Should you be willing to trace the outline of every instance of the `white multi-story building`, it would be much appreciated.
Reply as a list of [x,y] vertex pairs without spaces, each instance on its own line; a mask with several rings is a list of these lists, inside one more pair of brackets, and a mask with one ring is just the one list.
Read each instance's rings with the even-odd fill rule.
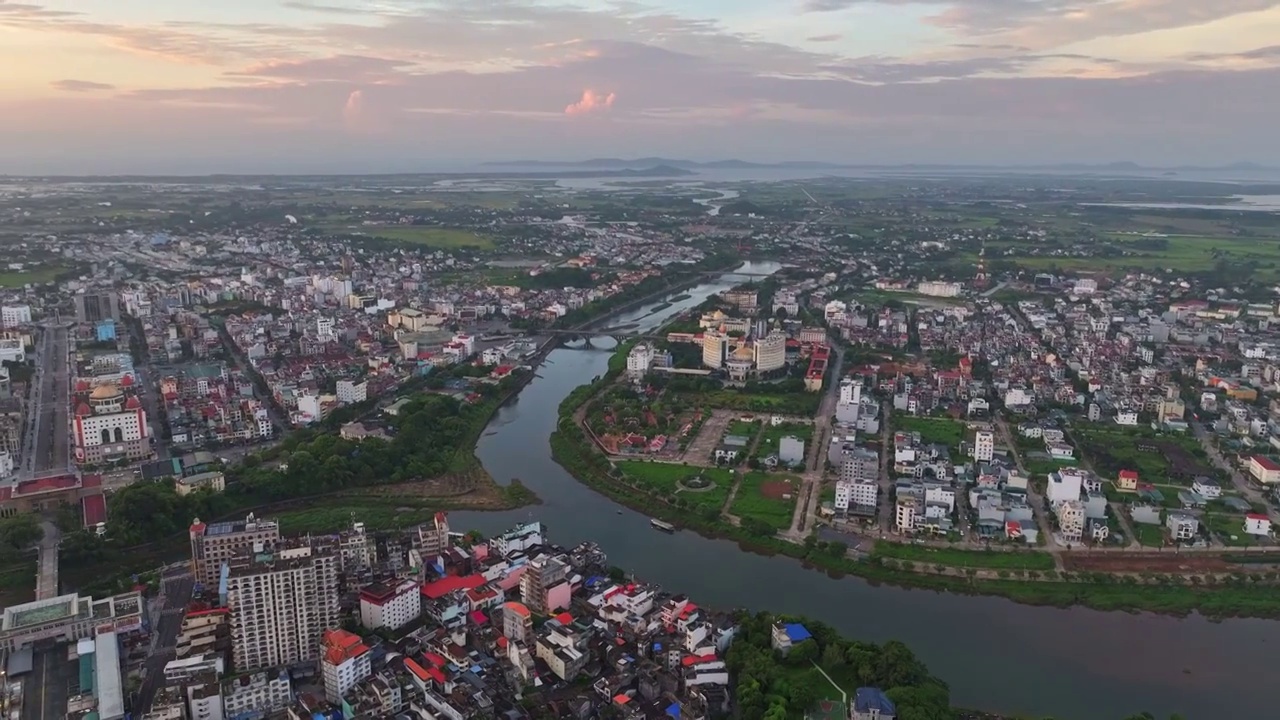
[[713,330],[709,330],[704,333],[702,342],[703,358],[703,366],[720,369],[724,364],[728,339],[725,335]]
[[417,583],[410,580],[405,580],[395,584],[376,583],[360,590],[360,611],[361,623],[365,628],[374,629],[385,627],[393,630],[404,626],[418,618],[421,613],[421,595]]
[[0,326],[7,328],[11,328],[32,322],[32,317],[31,310],[29,305],[6,306],[0,307]]
[[852,508],[875,508],[878,503],[878,486],[873,482],[853,482],[841,480],[836,482],[836,489],[834,506],[838,513],[842,514],[846,513]]
[[[73,423],[73,432],[75,461],[80,464],[96,464],[117,460],[140,460],[151,455],[150,433],[146,412],[137,396],[126,397],[122,389],[114,384],[107,383],[98,386],[81,399],[77,406]],[[131,378],[125,377],[131,384]]]
[[184,686],[188,705],[190,712],[188,717],[200,720],[224,720],[225,716],[224,700],[221,686],[216,677],[211,675],[207,682],[201,683],[191,683]]
[[5,451],[0,451],[0,479],[7,478],[15,472],[15,464],[13,459],[9,452]]
[[351,404],[363,402],[368,398],[368,381],[362,381],[358,382],[344,379],[337,381],[335,394],[339,402],[343,404]]
[[329,339],[334,337],[334,330],[335,326],[333,318],[323,317],[316,318],[316,333],[318,338],[323,339]]
[[279,524],[272,520],[259,520],[251,513],[243,520],[206,524],[195,518],[189,529],[192,563],[192,572],[196,582],[202,583],[206,588],[217,588],[222,565],[243,550],[256,547],[269,548],[280,540]]
[[1250,457],[1248,465],[1248,470],[1251,476],[1259,482],[1268,485],[1280,483],[1280,464],[1268,457],[1259,455],[1255,455]]
[[990,462],[994,457],[994,433],[990,431],[978,431],[975,435],[973,454],[974,459],[981,462]]
[[1083,535],[1086,519],[1085,506],[1078,500],[1072,500],[1061,503],[1056,509],[1060,533],[1064,542],[1072,543],[1079,542]]
[[221,694],[226,717],[263,717],[271,713],[280,711],[289,706],[293,699],[292,687],[289,675],[286,669],[271,673],[261,672],[250,675],[242,675],[223,683]]
[[918,504],[915,498],[908,497],[899,499],[896,505],[895,512],[895,525],[899,532],[909,533],[910,532],[915,532],[916,528],[917,518],[919,517]]
[[1084,485],[1085,477],[1084,472],[1073,468],[1063,468],[1058,471],[1049,475],[1048,481],[1047,498],[1051,506],[1055,507],[1060,503],[1079,500]]
[[852,378],[845,378],[840,381],[838,403],[841,405],[858,405],[861,401],[862,391],[863,387],[861,382]]
[[326,699],[336,705],[341,703],[345,694],[358,683],[368,678],[372,672],[370,651],[359,636],[344,630],[327,630],[323,637],[323,650],[321,658],[321,667]]
[[331,551],[302,544],[291,547],[281,547],[272,552],[255,548],[246,549],[231,559],[227,582],[227,604],[231,612],[231,632],[233,663],[238,672],[316,660],[324,631],[338,626],[337,554]]
[[937,297],[956,297],[960,295],[962,291],[962,286],[958,283],[938,281],[928,281],[917,284],[917,293]]
[[755,355],[754,360],[756,371],[760,373],[772,372],[785,366],[786,356],[786,334],[779,330],[773,330],[763,337],[756,340],[754,346]]
[[1272,527],[1271,522],[1268,516],[1263,514],[1250,513],[1246,515],[1244,527],[1244,533],[1256,536],[1265,536],[1270,535]]
[[626,371],[629,378],[633,380],[638,380],[644,377],[652,366],[656,353],[653,344],[642,342],[634,346],[628,354],[627,359]]
[[1082,278],[1075,281],[1074,288],[1074,292],[1077,294],[1092,294],[1096,292],[1098,288],[1097,281],[1091,278]]
[[927,505],[934,506],[945,506],[948,514],[953,512],[955,508],[955,489],[946,485],[926,484],[924,491],[924,498]]

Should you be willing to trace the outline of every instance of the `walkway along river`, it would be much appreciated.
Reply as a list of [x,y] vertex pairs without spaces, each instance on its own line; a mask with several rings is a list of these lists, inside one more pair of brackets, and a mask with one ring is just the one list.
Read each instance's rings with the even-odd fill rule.
[[[551,458],[549,438],[556,425],[558,404],[572,389],[605,372],[611,340],[596,337],[591,348],[576,344],[553,351],[535,379],[496,415],[479,442],[477,453],[485,468],[501,483],[516,476],[544,500],[541,506],[503,513],[453,513],[453,527],[495,533],[532,518],[546,522],[555,541],[568,545],[587,539],[598,541],[615,565],[714,607],[744,607],[807,615],[826,621],[851,637],[879,642],[895,639],[905,642],[934,672],[952,685],[952,701],[960,706],[1068,720],[1116,720],[1145,709],[1162,718],[1179,711],[1189,720],[1274,716],[1274,689],[1262,680],[1280,648],[1280,622],[1263,620],[1209,620],[1019,605],[1001,598],[963,596],[871,585],[858,578],[832,579],[789,558],[760,556],[740,551],[734,542],[707,539],[686,531],[668,534],[651,529],[647,516],[621,507],[577,482]],[[652,313],[662,299],[610,321],[650,329],[739,281],[727,276],[683,291],[692,297]],[[744,272],[776,272],[776,263],[752,263],[739,269]]]

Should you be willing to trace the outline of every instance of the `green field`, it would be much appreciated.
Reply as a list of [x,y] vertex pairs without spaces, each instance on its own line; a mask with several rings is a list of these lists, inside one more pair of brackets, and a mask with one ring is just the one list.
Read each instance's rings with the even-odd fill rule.
[[1041,551],[1009,551],[967,550],[948,548],[935,548],[918,545],[878,541],[872,553],[873,558],[891,559],[928,564],[937,564],[955,567],[997,569],[1054,570],[1053,558],[1049,553]]
[[1240,547],[1251,546],[1260,544],[1255,537],[1244,533],[1244,516],[1212,513],[1205,513],[1201,518],[1201,522],[1206,526],[1226,545]]
[[[722,508],[728,497],[733,481],[733,474],[730,470],[714,468],[700,468],[668,463],[633,461],[623,461],[615,464],[624,474],[658,490],[664,495],[682,500],[692,507],[700,509],[713,508],[718,511]],[[716,483],[710,490],[696,491],[681,490],[680,481],[700,474]]]
[[775,426],[766,424],[756,455],[763,457],[779,453],[781,438],[788,436],[793,436],[805,442],[807,450],[813,436],[814,426],[808,423],[784,423]]
[[1131,523],[1137,540],[1142,546],[1151,547],[1162,547],[1165,543],[1165,534],[1163,526],[1145,524]]
[[895,430],[919,432],[923,442],[943,444],[953,449],[957,448],[964,436],[966,428],[964,423],[948,419],[905,416],[897,416],[893,421]]
[[422,226],[390,226],[333,225],[325,227],[327,231],[340,234],[352,234],[443,249],[460,248],[493,249],[494,242],[491,236],[465,229]]
[[0,271],[0,287],[9,288],[21,287],[27,284],[40,284],[54,281],[61,274],[67,270],[61,266],[40,266],[29,270],[21,271]]
[[701,402],[709,407],[754,412],[768,412],[787,415],[812,415],[817,411],[821,398],[821,393],[801,393],[770,395],[766,394],[753,394],[727,389],[710,392],[689,394],[690,400]]
[[779,530],[790,527],[793,518],[795,506],[795,491],[789,499],[774,498],[766,496],[761,488],[767,483],[777,483],[792,479],[792,488],[798,488],[800,483],[797,479],[757,472],[748,472],[743,480],[729,512],[743,519],[753,519]]
[[1105,476],[1113,477],[1121,470],[1136,470],[1141,481],[1159,484],[1176,481],[1170,475],[1171,466],[1169,458],[1160,450],[1143,450],[1138,448],[1137,441],[1142,439],[1175,445],[1185,450],[1187,454],[1203,464],[1203,451],[1196,440],[1185,435],[1161,434],[1142,429],[1122,429],[1112,426],[1084,426],[1073,429],[1081,445],[1077,450],[1077,455],[1082,455],[1089,460],[1095,471]]

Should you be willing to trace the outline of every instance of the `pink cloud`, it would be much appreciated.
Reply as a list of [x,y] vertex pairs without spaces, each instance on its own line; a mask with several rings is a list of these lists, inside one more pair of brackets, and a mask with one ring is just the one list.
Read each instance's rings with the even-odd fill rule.
[[594,90],[588,89],[583,91],[581,98],[576,102],[565,107],[564,114],[569,115],[580,115],[606,111],[611,108],[617,95],[611,92],[606,95],[597,94]]
[[363,90],[354,90],[349,95],[343,108],[343,119],[349,129],[355,130],[362,127],[365,113]]

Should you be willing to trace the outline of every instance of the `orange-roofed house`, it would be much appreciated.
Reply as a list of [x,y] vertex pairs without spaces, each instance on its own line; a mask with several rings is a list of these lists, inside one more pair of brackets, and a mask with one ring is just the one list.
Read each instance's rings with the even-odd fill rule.
[[342,702],[343,695],[358,683],[371,676],[371,665],[370,650],[359,636],[344,630],[337,629],[324,631],[322,642],[322,672],[326,697],[331,703],[338,704]]
[[524,604],[512,601],[504,604],[502,613],[503,621],[503,636],[514,641],[528,643],[532,641],[533,637],[532,615],[530,611]]

